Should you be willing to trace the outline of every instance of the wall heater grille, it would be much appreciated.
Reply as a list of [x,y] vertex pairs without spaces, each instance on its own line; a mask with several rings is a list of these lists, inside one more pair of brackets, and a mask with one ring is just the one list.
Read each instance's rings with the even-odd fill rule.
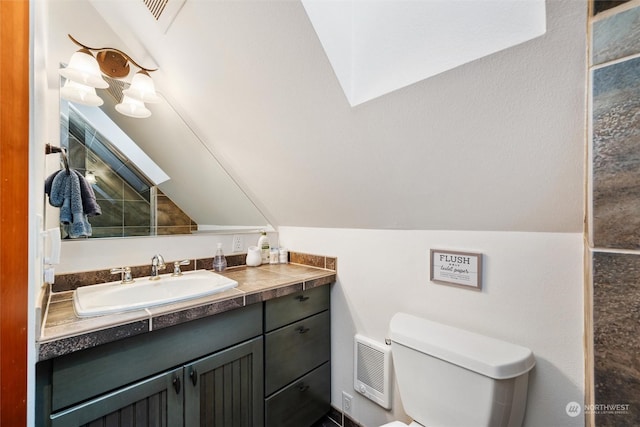
[[354,338],[355,345],[354,358],[354,389],[360,393],[386,409],[391,409],[391,347],[377,342],[358,334]]

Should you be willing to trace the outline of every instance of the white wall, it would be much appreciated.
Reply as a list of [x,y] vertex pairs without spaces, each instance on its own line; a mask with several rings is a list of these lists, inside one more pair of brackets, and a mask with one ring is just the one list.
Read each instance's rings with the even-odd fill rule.
[[[584,425],[582,417],[570,418],[564,408],[570,401],[583,402],[584,391],[583,334],[583,234],[499,232],[432,231],[396,231],[279,227],[280,240],[285,246],[299,251],[338,257],[338,279],[332,290],[332,404],[340,410],[342,390],[354,395],[354,417],[365,426],[378,426],[391,419],[405,417],[396,393],[393,412],[387,412],[353,391],[353,335],[357,332],[381,341],[387,336],[389,320],[395,312],[404,311],[529,347],[534,352],[537,364],[530,376],[528,405],[524,425],[529,427],[552,426],[556,427]],[[429,252],[431,248],[472,251],[484,253],[484,290],[478,292],[434,284],[429,281]]]

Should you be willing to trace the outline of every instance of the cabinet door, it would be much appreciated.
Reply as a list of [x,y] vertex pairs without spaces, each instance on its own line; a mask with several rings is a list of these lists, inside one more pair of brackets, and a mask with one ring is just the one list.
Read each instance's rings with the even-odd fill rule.
[[262,338],[258,337],[245,343],[230,348],[185,366],[184,370],[185,380],[185,426],[192,427],[259,427],[263,426],[263,351]]
[[183,383],[183,369],[177,369],[142,381],[58,413],[51,416],[51,427],[123,427],[127,426],[146,427],[176,427],[183,426]]

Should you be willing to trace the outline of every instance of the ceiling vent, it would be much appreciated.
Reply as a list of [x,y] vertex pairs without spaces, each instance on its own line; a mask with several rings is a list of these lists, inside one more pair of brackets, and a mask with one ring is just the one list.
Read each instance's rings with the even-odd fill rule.
[[152,15],[160,27],[163,33],[166,33],[187,0],[142,0],[146,7]]
[[169,0],[143,0],[146,6],[149,10],[156,20],[159,20]]

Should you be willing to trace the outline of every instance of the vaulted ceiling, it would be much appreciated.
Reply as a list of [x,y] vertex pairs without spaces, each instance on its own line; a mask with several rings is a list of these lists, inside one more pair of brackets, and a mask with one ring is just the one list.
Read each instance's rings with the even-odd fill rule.
[[[547,28],[544,35],[351,107],[303,5],[298,1],[233,1],[186,0],[166,30],[153,19],[141,0],[110,1],[92,0],[95,9],[88,22],[83,23],[86,33],[74,35],[88,44],[113,45],[126,51],[140,61],[158,65],[153,79],[234,178],[275,225],[393,229],[430,229],[581,232],[583,220],[584,191],[586,52],[587,2],[546,1]],[[75,19],[83,19],[88,5],[70,0],[53,0],[50,5],[77,3]],[[119,35],[119,40],[105,40],[104,26]]]

